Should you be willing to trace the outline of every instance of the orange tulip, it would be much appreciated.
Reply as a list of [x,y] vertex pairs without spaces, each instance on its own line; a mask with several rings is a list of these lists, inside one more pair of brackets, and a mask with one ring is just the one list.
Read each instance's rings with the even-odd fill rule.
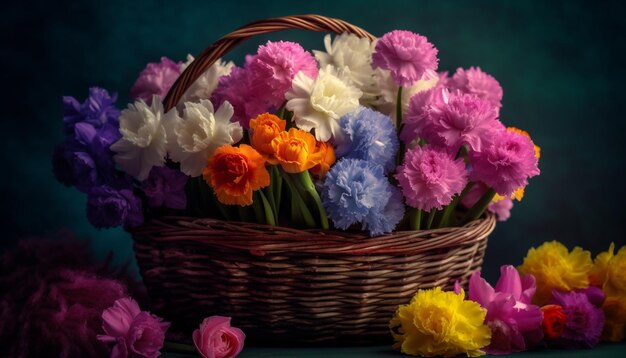
[[321,157],[319,164],[313,167],[311,170],[312,173],[321,177],[324,177],[336,160],[336,158],[333,146],[327,142],[319,142],[316,151]]
[[272,114],[266,113],[259,115],[250,121],[250,128],[252,132],[250,141],[252,146],[270,162],[276,164],[274,153],[271,142],[275,138],[282,132],[285,131],[286,125],[286,121]]
[[214,190],[219,201],[224,204],[245,206],[253,204],[252,195],[254,191],[267,186],[270,184],[270,177],[268,172],[265,167],[265,161],[262,155],[249,145],[242,144],[238,147],[234,147],[230,145],[225,145],[216,149],[213,155],[209,158],[208,163],[203,172],[203,178]]
[[277,137],[273,139],[271,143],[276,160],[282,167],[285,172],[292,173],[299,173],[309,169],[320,163],[322,158],[322,153],[316,151],[316,138],[311,134],[295,128],[291,128],[288,132],[281,132]]

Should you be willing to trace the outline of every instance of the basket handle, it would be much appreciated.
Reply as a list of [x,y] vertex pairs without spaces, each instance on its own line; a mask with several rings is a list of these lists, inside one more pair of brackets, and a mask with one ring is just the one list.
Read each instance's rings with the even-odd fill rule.
[[275,32],[288,29],[301,29],[319,32],[327,31],[339,34],[346,32],[374,40],[374,36],[368,32],[356,26],[342,20],[318,15],[293,15],[256,21],[248,24],[222,37],[205,49],[183,72],[175,82],[169,91],[163,102],[166,113],[175,106],[186,91],[195,81],[203,73],[221,57],[242,42],[252,36]]

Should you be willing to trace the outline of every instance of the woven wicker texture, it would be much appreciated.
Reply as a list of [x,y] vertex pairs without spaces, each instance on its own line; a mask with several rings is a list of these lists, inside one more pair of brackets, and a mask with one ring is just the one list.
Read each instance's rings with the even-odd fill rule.
[[292,229],[245,223],[234,223],[217,220],[171,217],[154,220],[133,232],[136,256],[155,311],[172,321],[179,330],[190,331],[203,317],[216,314],[232,316],[236,325],[244,330],[252,340],[263,340],[267,343],[338,341],[355,343],[388,336],[388,322],[397,305],[407,303],[417,290],[439,286],[450,288],[455,279],[465,284],[471,271],[481,267],[488,236],[494,228],[496,219],[491,215],[460,228],[449,228],[412,232],[400,232],[373,238],[363,233]]
[[[243,329],[249,340],[266,343],[291,344],[307,342],[357,343],[370,342],[374,339],[389,339],[388,323],[397,305],[407,303],[417,290],[440,285],[449,289],[456,279],[465,285],[471,272],[481,266],[488,236],[495,227],[495,217],[490,215],[459,228],[398,232],[373,238],[364,233],[294,229],[253,224],[183,217],[154,218],[133,231],[135,254],[155,312],[173,323],[173,330],[190,333],[203,318],[212,315],[232,316],[234,325]],[[316,15],[300,15],[258,21],[247,25],[223,37],[203,51],[174,84],[164,102],[166,110],[172,108],[191,84],[220,57],[247,38],[257,35],[292,28],[339,33],[347,32],[374,39],[371,34],[344,21]]]

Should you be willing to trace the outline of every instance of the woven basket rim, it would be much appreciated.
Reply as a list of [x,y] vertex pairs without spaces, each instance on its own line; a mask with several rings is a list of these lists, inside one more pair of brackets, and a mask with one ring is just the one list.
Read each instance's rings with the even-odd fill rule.
[[450,248],[462,244],[480,240],[491,233],[495,226],[495,215],[490,213],[461,227],[452,227],[428,230],[410,231],[398,231],[370,238],[365,232],[313,229],[299,229],[245,222],[226,221],[217,219],[180,216],[166,216],[152,218],[141,226],[130,231],[135,241],[144,243],[148,241],[157,242],[190,241],[222,248],[240,249],[263,255],[267,253],[292,252],[296,251],[301,252],[325,254],[369,254],[380,253],[413,254],[429,250]]

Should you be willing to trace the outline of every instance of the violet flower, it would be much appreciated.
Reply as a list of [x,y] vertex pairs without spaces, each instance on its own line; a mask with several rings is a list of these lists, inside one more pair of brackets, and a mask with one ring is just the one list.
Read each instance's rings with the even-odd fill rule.
[[605,319],[601,306],[604,301],[602,291],[595,287],[590,290],[571,291],[566,293],[556,290],[552,290],[552,298],[549,303],[562,306],[564,312],[567,316],[564,330],[559,338],[550,342],[551,346],[570,349],[591,348],[598,344],[604,327]]
[[501,266],[501,275],[496,285],[495,289],[481,277],[479,271],[475,271],[470,278],[469,287],[469,299],[477,302],[487,309],[487,315],[485,319],[492,332],[491,344],[484,350],[490,354],[507,354],[526,350],[537,344],[543,338],[542,327],[542,315],[540,307],[530,304],[536,289],[534,276],[530,275],[520,276],[517,270],[511,265]]
[[117,93],[109,95],[108,91],[104,89],[96,87],[89,88],[89,95],[83,103],[79,103],[74,97],[68,96],[63,96],[63,110],[64,128],[67,135],[74,134],[74,126],[78,123],[87,123],[97,128],[107,124],[117,127],[120,110],[114,106],[117,99]]
[[147,198],[148,205],[153,208],[164,207],[175,209],[184,209],[186,206],[186,201],[185,186],[189,177],[179,171],[170,169],[166,167],[153,167],[147,179],[141,183],[141,188]]

